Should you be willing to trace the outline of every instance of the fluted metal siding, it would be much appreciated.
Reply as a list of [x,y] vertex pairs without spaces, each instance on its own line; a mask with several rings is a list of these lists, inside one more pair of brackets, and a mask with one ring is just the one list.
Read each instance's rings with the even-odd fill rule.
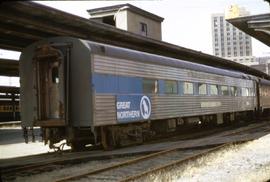
[[[98,55],[94,55],[94,72],[97,73],[128,76],[139,77],[145,77],[159,79],[180,80],[196,82],[212,83],[222,85],[232,85],[244,87],[253,87],[253,81],[212,74],[165,66],[148,64],[129,60],[125,60],[102,56]],[[151,119],[158,119],[180,117],[199,115],[250,110],[253,110],[256,106],[256,101],[255,97],[251,97],[209,96],[191,96],[169,95],[151,95],[152,109]],[[116,117],[115,95],[101,94],[96,94],[94,97],[94,126],[117,124]],[[221,106],[217,107],[201,108],[201,102],[221,102]],[[251,103],[248,105],[245,103],[247,102]]]
[[97,126],[105,125],[116,124],[116,117],[115,96],[113,95],[108,95],[102,94],[104,95],[94,95],[94,125]]
[[98,73],[127,76],[144,77],[158,79],[181,80],[189,81],[194,82],[200,82],[217,84],[232,85],[244,87],[252,87],[254,83],[250,80],[247,80],[218,75],[190,70],[159,65],[152,64],[120,59],[98,55],[94,55],[94,73]]
[[[191,116],[211,114],[220,113],[242,111],[249,110],[253,110],[256,106],[256,102],[254,97],[224,97],[200,96],[196,96],[162,95],[152,95],[151,98],[152,105],[152,109],[151,120],[159,119],[170,118]],[[95,96],[95,126],[107,125],[116,124],[116,116],[115,95],[110,95],[100,94]],[[201,108],[201,102],[222,102],[220,107]],[[249,105],[245,104],[248,102],[250,103]]]

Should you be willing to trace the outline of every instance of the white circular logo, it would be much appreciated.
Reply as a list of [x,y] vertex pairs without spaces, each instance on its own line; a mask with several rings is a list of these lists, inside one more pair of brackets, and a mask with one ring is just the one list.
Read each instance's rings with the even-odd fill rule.
[[149,119],[149,118],[151,114],[151,104],[150,100],[147,96],[143,96],[141,99],[140,104],[140,112],[143,119]]

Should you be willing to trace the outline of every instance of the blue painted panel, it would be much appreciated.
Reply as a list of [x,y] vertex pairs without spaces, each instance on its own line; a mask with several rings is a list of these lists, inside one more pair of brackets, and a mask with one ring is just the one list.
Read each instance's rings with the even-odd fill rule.
[[93,85],[95,89],[96,93],[117,93],[118,87],[118,80],[116,76],[100,74],[93,74],[92,81]]
[[150,119],[151,113],[151,101],[149,97],[145,95],[117,95],[116,98],[116,105],[117,117],[117,121],[120,123],[126,123],[130,122],[139,121]]
[[183,95],[183,82],[182,81],[178,81],[178,93],[179,95]]
[[118,93],[124,94],[125,93],[138,93],[136,94],[142,93],[142,78],[127,77],[119,76],[118,79]]
[[164,94],[165,92],[165,84],[164,80],[158,80],[159,90],[159,94]]
[[93,74],[92,80],[93,86],[97,94],[98,93],[103,93],[122,94],[129,93],[138,94],[142,94],[142,78],[131,77],[119,76],[113,75],[97,74]]

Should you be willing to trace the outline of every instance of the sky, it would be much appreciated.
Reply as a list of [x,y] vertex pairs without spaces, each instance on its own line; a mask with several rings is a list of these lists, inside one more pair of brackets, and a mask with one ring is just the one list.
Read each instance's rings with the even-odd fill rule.
[[[260,0],[151,0],[145,1],[141,0],[125,1],[100,1],[94,0],[92,1],[35,1],[38,3],[46,5],[66,12],[86,18],[90,17],[86,11],[88,9],[114,5],[119,4],[129,3],[140,8],[162,17],[164,18],[162,25],[162,40],[176,45],[200,51],[208,54],[212,54],[212,43],[211,20],[211,14],[216,13],[224,13],[226,8],[233,4],[236,4],[246,9],[253,15],[257,14],[270,13],[270,7],[267,2]],[[270,49],[269,47],[254,39],[252,40],[253,55],[258,57],[265,56],[270,56]],[[0,50],[0,58],[19,59],[20,53]]]
[[[164,18],[162,25],[162,39],[166,42],[204,52],[212,55],[211,15],[212,13],[222,13],[232,4],[237,4],[240,6],[244,7],[253,15],[257,14],[270,13],[270,8],[268,4],[262,0],[155,0],[143,1],[139,0],[137,1],[85,1],[79,2],[75,1],[71,2],[62,2],[58,1],[54,2],[40,2],[40,3],[86,18],[90,17],[86,11],[88,9],[119,4],[128,3],[155,14]],[[253,39],[253,56],[259,56],[270,55],[270,51],[269,47]]]

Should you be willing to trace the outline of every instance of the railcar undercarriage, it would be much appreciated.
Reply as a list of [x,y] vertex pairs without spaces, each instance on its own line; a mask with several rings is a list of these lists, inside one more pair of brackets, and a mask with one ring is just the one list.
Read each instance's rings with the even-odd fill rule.
[[48,143],[50,148],[55,148],[55,144],[65,139],[67,143],[74,151],[84,150],[85,146],[90,144],[93,145],[101,145],[105,150],[116,148],[132,145],[137,145],[150,140],[158,136],[165,136],[169,133],[176,133],[180,131],[186,131],[193,128],[204,128],[209,126],[226,125],[235,123],[241,121],[245,121],[249,120],[254,117],[255,111],[243,111],[245,112],[229,113],[224,113],[220,115],[217,114],[198,116],[179,118],[173,118],[165,120],[160,120],[145,122],[141,122],[126,124],[115,125],[96,127],[95,130],[95,134],[93,134],[90,128],[60,127],[42,127],[42,137],[46,145]]

